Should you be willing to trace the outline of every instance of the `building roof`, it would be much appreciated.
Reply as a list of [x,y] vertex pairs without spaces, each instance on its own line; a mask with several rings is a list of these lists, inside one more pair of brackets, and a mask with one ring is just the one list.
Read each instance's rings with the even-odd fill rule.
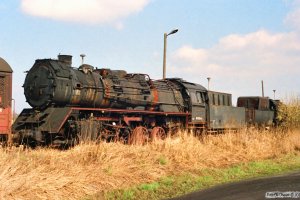
[[0,57],[0,72],[13,72],[10,66],[5,60]]

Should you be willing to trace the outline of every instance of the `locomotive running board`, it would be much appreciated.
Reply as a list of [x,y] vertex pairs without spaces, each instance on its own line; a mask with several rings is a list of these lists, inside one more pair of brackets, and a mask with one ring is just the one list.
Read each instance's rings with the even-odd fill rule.
[[135,110],[123,109],[119,109],[101,108],[89,108],[75,107],[70,108],[73,110],[84,111],[96,111],[104,113],[119,113],[121,114],[132,113],[144,115],[150,114],[157,115],[162,115],[169,116],[167,115],[176,116],[189,116],[190,114],[191,113],[179,112],[163,112],[157,111],[139,110]]

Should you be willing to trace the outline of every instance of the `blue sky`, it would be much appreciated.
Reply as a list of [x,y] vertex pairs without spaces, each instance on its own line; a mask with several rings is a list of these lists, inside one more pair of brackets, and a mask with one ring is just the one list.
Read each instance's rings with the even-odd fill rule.
[[30,69],[36,58],[55,58],[59,53],[73,55],[73,66],[78,67],[80,63],[79,55],[83,53],[87,55],[85,62],[99,68],[104,67],[115,69],[124,69],[130,72],[148,73],[154,80],[162,77],[163,33],[178,27],[179,32],[168,37],[167,68],[167,77],[181,77],[189,81],[196,82],[207,86],[207,77],[211,77],[211,89],[232,93],[235,101],[236,96],[261,95],[260,81],[264,79],[266,95],[273,97],[273,89],[276,89],[276,97],[284,99],[289,95],[300,95],[300,1],[284,0],[158,0],[124,0],[120,1],[104,0],[1,0],[0,5],[0,57],[4,58],[14,70],[13,95],[17,103],[16,109],[19,113],[24,107],[29,107],[25,102],[22,86],[25,78],[24,72]]

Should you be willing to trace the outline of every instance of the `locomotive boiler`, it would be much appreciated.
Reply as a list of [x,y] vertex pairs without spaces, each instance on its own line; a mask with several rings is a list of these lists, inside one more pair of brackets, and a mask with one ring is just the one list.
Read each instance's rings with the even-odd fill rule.
[[[158,110],[159,99],[165,99],[167,104],[171,106],[163,109],[163,111],[171,110],[176,111],[183,106],[183,98],[176,85],[164,83],[157,84],[151,81],[150,77],[145,74],[128,74],[122,70],[98,69],[86,64],[81,65],[78,69],[71,67],[72,61],[72,56],[66,55],[59,55],[57,60],[45,59],[47,60],[37,60],[26,76],[24,87],[24,91],[27,102],[35,109],[43,109],[49,106],[55,106],[59,107],[68,106],[74,106],[100,108],[122,108],[131,109]],[[162,90],[173,90],[174,94],[172,92],[161,94]],[[176,103],[173,99],[168,97],[176,95]]]
[[26,99],[32,108],[23,110],[13,125],[13,140],[18,144],[28,144],[32,146],[41,145],[72,146],[83,140],[121,140],[132,144],[137,143],[142,143],[164,137],[182,128],[192,130],[196,133],[207,131],[223,130],[227,128],[240,128],[250,121],[256,123],[249,119],[249,113],[255,114],[255,108],[263,118],[259,118],[261,123],[268,124],[273,123],[275,109],[271,99],[263,98],[264,106],[262,110],[258,107],[251,107],[242,103],[253,97],[244,97],[238,107],[232,106],[231,94],[211,91],[198,84],[188,82],[178,78],[171,78],[160,80],[152,80],[147,74],[129,73],[123,70],[114,70],[103,68],[99,69],[87,64],[83,64],[77,68],[72,67],[72,56],[59,54],[58,59],[38,59],[28,72],[23,86]]

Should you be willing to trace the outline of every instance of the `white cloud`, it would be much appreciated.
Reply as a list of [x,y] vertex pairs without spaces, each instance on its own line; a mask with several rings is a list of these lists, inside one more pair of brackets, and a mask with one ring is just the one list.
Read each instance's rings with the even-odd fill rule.
[[291,3],[291,10],[283,21],[292,29],[289,32],[273,33],[263,29],[247,34],[230,34],[220,39],[216,44],[209,48],[199,48],[188,45],[184,45],[173,53],[169,59],[168,75],[171,76],[181,77],[192,82],[196,82],[206,86],[207,82],[206,77],[212,77],[211,84],[213,90],[225,91],[233,93],[233,96],[248,95],[261,95],[260,81],[265,80],[265,90],[268,96],[273,96],[272,90],[275,89],[280,97],[284,97],[290,93],[296,93],[300,95],[300,34],[300,0],[295,0],[286,3]]
[[140,12],[149,2],[151,0],[123,0],[119,1],[115,0],[21,0],[21,7],[24,12],[30,15],[58,20],[74,22],[93,24],[110,24],[114,25],[118,29],[122,28],[122,24],[118,21],[132,14]]
[[[235,92],[246,95],[260,95],[260,80],[265,80],[270,87],[281,87],[279,80],[284,80],[291,81],[291,85],[296,83],[289,79],[293,77],[300,76],[300,38],[298,34],[294,32],[284,33],[271,33],[265,30],[259,30],[259,31],[243,35],[235,34],[229,35],[220,39],[218,43],[209,49],[197,48],[190,46],[183,46],[173,53],[170,59],[169,70],[170,76],[179,76],[191,81],[201,83],[206,85],[206,77],[212,77],[212,83],[216,85],[213,89],[224,91]],[[275,88],[269,88],[270,91]]]

